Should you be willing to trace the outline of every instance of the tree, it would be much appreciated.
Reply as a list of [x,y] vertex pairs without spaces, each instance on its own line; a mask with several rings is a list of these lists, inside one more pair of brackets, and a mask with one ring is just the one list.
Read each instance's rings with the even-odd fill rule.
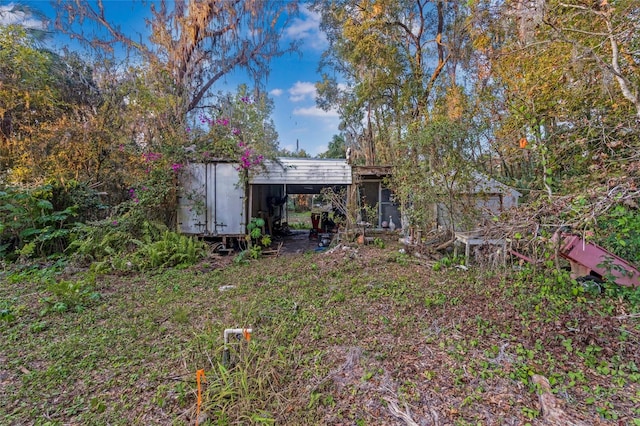
[[585,61],[593,61],[605,74],[611,75],[615,80],[624,99],[632,104],[637,118],[640,122],[640,72],[640,54],[637,49],[640,44],[640,8],[635,0],[621,0],[610,3],[606,0],[596,1],[589,3],[574,1],[556,1],[549,1],[547,13],[544,22],[560,40],[572,46]]
[[[585,174],[592,182],[624,176],[634,169],[633,152],[638,148],[638,132],[634,123],[634,107],[616,86],[614,51],[625,52],[619,56],[618,67],[627,81],[632,82],[637,61],[631,48],[637,41],[636,31],[631,31],[637,24],[638,9],[631,7],[635,2],[619,1],[613,9],[606,1],[589,3],[573,1],[495,2],[482,0],[474,2],[470,22],[473,35],[477,101],[485,107],[479,110],[488,130],[487,137],[500,159],[503,173],[513,179],[520,188],[542,189],[549,194],[559,191],[582,190]],[[518,142],[525,140],[525,148],[521,149]],[[605,57],[612,58],[607,65]]]
[[346,148],[345,139],[343,135],[333,135],[332,140],[329,142],[327,151],[319,155],[319,158],[345,158],[346,152]]
[[[159,211],[170,212],[164,220],[170,225],[170,213],[175,211],[175,176],[192,148],[202,153],[223,153],[244,159],[246,150],[256,157],[271,155],[275,148],[276,132],[263,114],[272,108],[264,95],[252,96],[252,105],[242,104],[240,99],[247,94],[229,97],[215,93],[215,84],[232,72],[242,70],[255,80],[257,87],[267,75],[270,59],[295,49],[295,43],[285,47],[280,44],[280,32],[297,13],[297,1],[282,2],[274,0],[186,1],[139,3],[140,7],[149,7],[149,17],[146,22],[151,35],[145,40],[124,31],[108,19],[107,2],[83,0],[58,0],[56,27],[93,50],[111,66],[101,69],[97,77],[104,84],[103,88],[118,88],[105,109],[98,115],[117,124],[114,130],[99,125],[100,134],[92,135],[90,140],[109,142],[109,146],[101,150],[109,160],[120,154],[133,161],[128,162],[129,192],[138,209],[155,217]],[[224,130],[230,133],[234,128],[242,134],[221,135],[223,128],[203,126],[209,119],[213,123],[220,119],[229,121]],[[127,58],[117,55],[116,45],[127,50]],[[111,107],[118,107],[121,115],[113,116]],[[82,32],[92,25],[97,29],[94,33]],[[241,135],[244,146],[240,147],[237,140]]]
[[284,157],[303,158],[311,158],[311,155],[308,153],[303,149],[302,148],[295,151],[290,151],[285,148],[286,149],[281,149],[279,150],[277,155],[280,156]]
[[192,128],[192,140],[194,144],[188,150],[197,152],[205,158],[202,159],[220,158],[241,160],[248,151],[261,158],[274,158],[277,152],[278,142],[278,136],[271,115],[273,108],[273,103],[264,92],[256,90],[251,94],[246,85],[240,85],[235,94],[225,93],[218,93],[216,97],[216,106],[209,109],[207,114],[203,113],[195,119]]
[[[454,2],[420,0],[384,1],[363,1],[358,3],[317,1],[315,7],[323,16],[323,27],[328,34],[330,47],[325,56],[324,65],[340,74],[346,81],[347,90],[341,90],[336,78],[325,77],[318,87],[322,99],[320,106],[325,108],[338,105],[349,145],[363,152],[366,164],[389,163],[397,156],[397,148],[403,134],[414,121],[425,122],[429,119],[436,88],[453,53],[459,49],[460,39],[458,17],[464,11]],[[441,82],[445,84],[455,82],[454,62],[450,74],[451,80]]]
[[[29,168],[36,165],[33,160],[38,156],[39,147],[30,145],[29,140],[39,126],[56,119],[56,111],[57,95],[50,72],[52,61],[50,55],[36,47],[36,40],[21,25],[0,26],[0,103],[0,165],[3,170],[11,170],[17,178],[23,173],[28,173]],[[20,165],[19,171],[13,166]]]
[[[295,44],[283,49],[280,45],[280,31],[289,19],[297,14],[297,1],[286,2],[263,0],[208,2],[176,0],[171,10],[163,0],[158,6],[151,4],[151,17],[147,22],[152,32],[148,42],[139,42],[106,19],[105,4],[100,0],[95,7],[87,0],[58,0],[59,13],[56,19],[56,27],[103,53],[113,53],[113,44],[120,44],[140,55],[154,72],[157,79],[165,84],[169,94],[175,97],[174,115],[182,124],[187,113],[203,106],[216,82],[236,69],[243,69],[258,82],[268,74],[269,59],[295,49]],[[90,37],[76,31],[73,24],[90,21],[102,27],[107,33],[102,37]]]

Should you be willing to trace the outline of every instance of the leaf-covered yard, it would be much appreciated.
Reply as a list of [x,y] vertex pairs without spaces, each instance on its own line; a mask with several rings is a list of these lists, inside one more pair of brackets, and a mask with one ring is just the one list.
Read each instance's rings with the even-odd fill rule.
[[[475,267],[465,271],[448,262],[433,263],[400,251],[391,244],[384,248],[369,246],[339,248],[329,253],[292,254],[239,264],[230,257],[212,257],[188,270],[169,269],[146,274],[95,275],[70,269],[54,277],[52,268],[1,272],[0,424],[195,424],[197,401],[196,370],[206,370],[199,424],[279,424],[384,425],[543,424],[540,402],[531,375],[545,375],[566,416],[586,424],[640,424],[640,328],[638,293],[608,291],[603,295],[591,295],[562,273],[516,265],[505,270]],[[232,341],[230,367],[222,366],[223,329],[233,327],[253,327],[251,342]]]

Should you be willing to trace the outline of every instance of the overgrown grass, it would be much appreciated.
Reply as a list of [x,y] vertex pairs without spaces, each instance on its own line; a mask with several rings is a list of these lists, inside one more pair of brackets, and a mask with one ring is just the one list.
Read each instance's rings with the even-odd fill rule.
[[[548,377],[557,396],[566,402],[568,409],[589,423],[639,424],[640,397],[638,292],[611,290],[606,295],[590,295],[563,273],[550,270],[463,270],[441,263],[438,272],[423,261],[392,248],[364,247],[325,254],[305,254],[234,264],[225,258],[210,259],[191,268],[114,275],[64,274],[59,270],[4,271],[0,291],[0,424],[194,424],[196,404],[195,371],[205,369],[201,424],[398,424],[392,412],[393,401],[417,422],[464,425],[538,422],[541,413],[530,375],[537,373]],[[251,342],[232,341],[230,365],[222,364],[224,328],[253,327]],[[44,309],[76,288],[81,288],[70,309]],[[66,284],[52,288],[52,281]]]
[[311,211],[301,212],[296,212],[291,210],[287,212],[288,218],[288,224],[291,229],[311,229],[312,225],[311,220]]

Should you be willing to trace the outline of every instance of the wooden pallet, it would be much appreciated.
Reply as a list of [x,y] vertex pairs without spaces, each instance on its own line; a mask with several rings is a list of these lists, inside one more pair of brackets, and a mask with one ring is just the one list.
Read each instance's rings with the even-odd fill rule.
[[278,243],[277,248],[273,249],[266,249],[261,252],[264,255],[273,255],[276,257],[278,257],[284,243],[283,241],[282,241]]

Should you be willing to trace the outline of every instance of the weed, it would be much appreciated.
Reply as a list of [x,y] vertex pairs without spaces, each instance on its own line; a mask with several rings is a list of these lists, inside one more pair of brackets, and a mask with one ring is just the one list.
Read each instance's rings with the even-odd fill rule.
[[53,295],[41,298],[46,307],[40,312],[43,315],[49,312],[57,312],[59,313],[74,310],[72,311],[80,312],[93,303],[100,299],[100,294],[94,290],[95,276],[91,275],[87,276],[76,281],[61,280],[52,282],[47,285],[47,291]]
[[424,305],[426,308],[443,306],[447,301],[447,296],[443,293],[438,293],[434,295],[425,296],[424,303]]
[[[455,401],[455,424],[492,423],[480,413],[486,409],[487,393],[499,387],[515,395],[491,406],[493,420],[510,418],[535,423],[541,415],[527,406],[534,396],[529,384],[533,372],[544,374],[559,393],[568,391],[589,417],[599,416],[608,421],[639,417],[636,385],[640,377],[633,351],[638,343],[634,317],[612,321],[602,320],[608,306],[629,313],[635,308],[626,300],[605,295],[583,302],[572,292],[576,284],[545,269],[509,272],[500,277],[480,271],[433,273],[407,255],[408,268],[395,261],[397,255],[366,247],[367,256],[351,260],[314,255],[261,259],[248,267],[232,264],[211,273],[195,273],[174,268],[150,273],[134,272],[135,264],[124,274],[101,276],[99,286],[92,272],[59,277],[60,269],[10,268],[4,272],[0,300],[11,321],[0,321],[1,352],[7,366],[6,392],[0,393],[0,419],[17,424],[33,422],[46,405],[53,422],[81,424],[134,424],[144,421],[160,424],[194,423],[188,415],[195,402],[195,370],[206,369],[202,409],[213,424],[322,424],[327,422],[357,424],[392,423],[396,419],[374,416],[365,409],[390,372],[398,387],[399,402],[407,402],[416,418],[422,414],[419,402],[435,391]],[[250,343],[232,344],[230,365],[222,364],[222,332],[226,327],[251,326],[255,331]],[[41,299],[52,298],[47,308],[67,313],[40,318],[36,316]],[[102,294],[99,304],[85,296],[98,291]],[[219,293],[221,283],[236,286],[233,291]],[[590,330],[588,337],[566,329]]]
[[521,410],[522,415],[529,420],[532,420],[538,417],[539,417],[540,413],[539,410],[534,409],[527,407],[523,407]]
[[385,244],[384,240],[378,237],[375,237],[373,241],[373,245],[378,248],[383,249],[385,248]]
[[190,313],[189,309],[185,307],[178,307],[173,313],[172,317],[173,321],[179,324],[185,324],[189,323]]
[[10,300],[0,300],[0,321],[12,322],[16,319],[17,311],[16,306],[17,298],[13,298]]

